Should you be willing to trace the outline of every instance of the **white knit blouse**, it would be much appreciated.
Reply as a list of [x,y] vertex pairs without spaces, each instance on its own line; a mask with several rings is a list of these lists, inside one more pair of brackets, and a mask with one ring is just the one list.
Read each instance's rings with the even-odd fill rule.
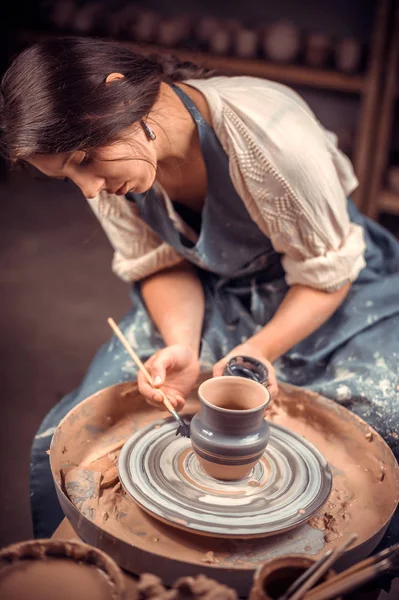
[[[251,217],[272,243],[275,250],[282,254],[282,263],[288,285],[300,284],[327,291],[334,291],[347,282],[354,281],[365,264],[364,255],[365,246],[362,228],[350,222],[347,211],[347,198],[358,185],[350,162],[337,148],[335,136],[323,128],[304,101],[290,88],[270,81],[249,77],[215,77],[207,80],[190,80],[186,83],[202,92],[209,106],[213,128],[229,158],[230,175],[236,191],[243,201]],[[121,197],[103,192],[88,201],[101,223],[115,250],[113,265],[113,271],[125,281],[138,281],[164,268],[178,264],[183,258],[170,246],[161,240],[140,217],[134,204]],[[185,233],[185,225],[178,216],[164,190],[157,186],[164,197],[169,215],[181,231]]]

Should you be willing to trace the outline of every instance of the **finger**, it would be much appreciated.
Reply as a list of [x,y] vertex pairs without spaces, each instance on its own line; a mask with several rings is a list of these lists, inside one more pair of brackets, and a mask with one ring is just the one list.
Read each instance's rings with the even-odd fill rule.
[[162,401],[156,400],[152,398],[146,398],[146,402],[153,407],[160,411],[166,411],[166,409]]
[[214,377],[223,375],[224,369],[227,363],[227,360],[223,359],[222,359],[213,366],[213,375]]
[[169,392],[165,394],[168,399],[175,410],[179,412],[184,406],[185,402],[185,400],[183,396],[177,392],[177,393],[173,392]]
[[273,370],[269,372],[269,380],[267,385],[267,389],[268,389],[272,399],[274,399],[278,394],[278,384],[277,379],[275,375],[274,370]]
[[171,366],[171,358],[166,354],[168,353],[164,353],[154,357],[149,365],[148,369],[153,382],[154,387],[159,387],[163,385],[165,381],[167,369]]
[[138,384],[138,388],[141,395],[143,395],[148,402],[155,405],[162,405],[162,394],[151,386],[149,384],[146,379],[144,375],[140,372],[137,379]]

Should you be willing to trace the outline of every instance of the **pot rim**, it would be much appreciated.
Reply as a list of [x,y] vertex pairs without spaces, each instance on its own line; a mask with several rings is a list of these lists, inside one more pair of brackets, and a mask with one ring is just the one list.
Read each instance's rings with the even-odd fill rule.
[[[271,396],[269,390],[263,385],[256,381],[238,376],[217,376],[206,380],[198,387],[198,394],[200,402],[213,409],[224,414],[251,414],[257,412],[261,409],[266,410],[271,401]],[[251,385],[261,389],[267,396],[264,403],[254,408],[238,410],[219,407],[207,401],[203,396],[201,392],[203,386],[214,380],[221,380],[225,381],[227,380],[234,384],[234,381],[242,383],[243,381],[247,382],[246,385]]]

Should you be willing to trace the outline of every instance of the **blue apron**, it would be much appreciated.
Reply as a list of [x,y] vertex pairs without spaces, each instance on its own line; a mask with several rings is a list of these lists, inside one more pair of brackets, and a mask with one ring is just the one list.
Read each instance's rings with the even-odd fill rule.
[[[288,290],[279,255],[249,215],[243,202],[235,190],[229,174],[229,160],[215,134],[187,95],[179,87],[173,87],[197,125],[209,184],[201,217],[174,203],[175,211],[198,231],[197,243],[193,243],[178,231],[166,208],[164,199],[152,188],[147,194],[129,194],[126,199],[137,204],[141,216],[158,236],[169,244],[196,267],[204,288],[206,305],[202,334],[200,358],[203,369],[208,369],[237,345],[245,341],[266,324],[273,316]],[[399,242],[382,227],[361,215],[349,200],[348,207],[351,220],[361,225],[365,230],[367,264],[352,287],[345,301],[328,321],[309,337],[294,347],[275,363],[277,377],[282,381],[309,388],[339,402],[369,422],[385,439],[398,457],[399,389]],[[31,465],[31,498],[35,536],[49,537],[62,518],[62,513],[57,501],[46,454],[52,434],[60,420],[78,403],[101,388],[136,377],[136,368],[114,336],[98,351],[80,387],[58,403],[45,418],[34,440]],[[164,346],[162,338],[149,316],[140,293],[140,284],[132,287],[133,308],[120,323],[120,327],[131,343],[139,348],[143,361]],[[394,521],[385,543],[399,539],[399,529]]]

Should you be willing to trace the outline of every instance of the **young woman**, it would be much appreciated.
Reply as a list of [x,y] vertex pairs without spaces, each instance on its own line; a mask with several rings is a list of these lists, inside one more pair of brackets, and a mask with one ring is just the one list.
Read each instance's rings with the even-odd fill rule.
[[[69,178],[81,189],[116,250],[112,269],[124,280],[132,283],[133,308],[119,325],[140,353],[157,384],[180,409],[203,367],[219,375],[229,357],[236,354],[253,355],[270,367],[270,393],[278,391],[274,369],[279,379],[318,391],[350,408],[374,426],[397,452],[399,323],[399,244],[386,230],[361,215],[348,198],[358,184],[348,159],[337,149],[333,135],[325,131],[302,99],[291,89],[273,82],[247,77],[213,77],[190,63],[144,57],[114,44],[90,39],[64,39],[36,44],[16,58],[2,80],[0,122],[2,143],[12,162],[28,162],[50,177]],[[63,399],[45,418],[33,445],[31,491],[36,536],[49,536],[61,517],[51,480],[46,453],[53,432],[60,419],[75,405],[100,388],[137,376],[134,367],[115,337],[97,353],[80,388]],[[139,388],[150,402],[160,405],[159,395],[139,376]]]

